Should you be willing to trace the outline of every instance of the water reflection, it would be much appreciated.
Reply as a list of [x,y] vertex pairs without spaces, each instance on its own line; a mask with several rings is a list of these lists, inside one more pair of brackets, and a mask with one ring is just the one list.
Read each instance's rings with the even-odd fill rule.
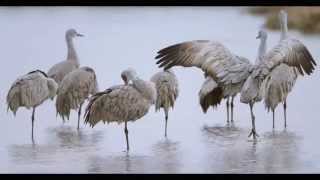
[[220,145],[224,145],[233,144],[235,139],[244,138],[240,136],[242,136],[246,133],[244,132],[248,132],[241,128],[236,126],[235,124],[227,124],[224,126],[216,125],[212,126],[204,125],[202,129],[202,133],[206,136],[208,141],[211,143],[219,144]]
[[179,155],[179,143],[167,139],[158,142],[152,146],[152,156],[146,156],[129,152],[123,152],[104,156],[102,155],[97,155],[89,157],[88,164],[88,172],[91,173],[153,173],[176,173],[180,170],[177,168],[181,167],[180,159]]
[[50,163],[58,161],[59,157],[67,158],[69,157],[63,157],[68,153],[73,154],[73,157],[77,155],[74,153],[81,153],[85,152],[89,153],[98,150],[97,144],[102,140],[103,135],[103,131],[91,131],[93,132],[79,130],[78,132],[74,127],[62,126],[53,128],[47,130],[47,140],[44,142],[48,142],[50,144],[34,144],[16,145],[12,145],[7,148],[10,156],[11,160],[17,163],[23,164],[34,163]]
[[22,164],[43,163],[47,163],[51,161],[51,157],[54,157],[58,151],[61,151],[56,146],[52,145],[47,145],[29,144],[26,144],[22,145],[12,145],[8,147],[8,153],[11,160],[16,163]]
[[281,131],[276,131],[265,133],[263,137],[263,147],[261,150],[261,162],[263,162],[264,171],[267,172],[279,173],[292,172],[298,169],[301,164],[299,157],[300,152],[299,151],[299,146],[301,138],[294,133],[286,130]]
[[[252,142],[244,140],[247,134],[247,131],[237,131],[237,135],[236,138],[224,138],[231,134],[236,132],[231,131],[225,127],[205,127],[203,133],[207,151],[206,158],[211,160],[207,162],[207,167],[209,172],[241,173],[262,173],[293,172],[299,168],[299,164],[303,164],[299,160],[299,153],[298,144],[301,138],[294,133],[286,131],[277,132],[277,131],[264,133],[259,139],[259,141]],[[215,133],[216,131],[223,132],[219,134]],[[228,143],[222,143],[224,142],[230,142]]]
[[239,170],[241,166],[239,163],[244,160],[246,165],[246,160],[248,156],[254,156],[256,149],[256,143],[246,141],[248,133],[248,131],[244,129],[240,128],[236,126],[232,126],[228,125],[222,126],[217,126],[217,125],[210,127],[206,125],[202,128],[202,134],[204,138],[204,143],[207,150],[207,154],[205,154],[205,159],[208,159],[206,168],[208,172],[235,172]]
[[179,142],[176,142],[166,138],[165,139],[158,142],[152,146],[152,150],[155,162],[156,162],[157,166],[157,170],[161,173],[175,173],[179,172],[179,169],[182,165],[180,161],[181,157],[180,156],[181,152],[180,151],[180,146]]
[[98,156],[89,157],[88,162],[88,172],[91,173],[146,173],[150,171],[152,171],[152,163],[153,159],[151,157],[147,156],[136,155],[130,154],[126,152],[121,153],[123,154],[117,154],[105,156],[98,155]]
[[57,143],[59,147],[64,148],[77,150],[81,150],[79,148],[93,147],[103,139],[103,131],[99,131],[97,130],[93,131],[89,129],[87,130],[82,130],[84,129],[77,130],[75,127],[63,125],[61,126],[47,129],[47,133],[48,137],[46,141],[49,142],[53,143]]

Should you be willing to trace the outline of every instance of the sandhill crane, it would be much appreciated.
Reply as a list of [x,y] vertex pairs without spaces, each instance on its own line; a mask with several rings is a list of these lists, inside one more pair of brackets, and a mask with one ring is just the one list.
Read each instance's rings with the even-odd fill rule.
[[32,129],[31,134],[32,142],[34,142],[33,130],[34,128],[34,119],[35,111],[36,107],[43,103],[43,102],[49,98],[53,99],[56,93],[58,86],[56,82],[52,78],[48,78],[47,74],[39,70],[35,70],[28,73],[18,78],[12,85],[7,95],[8,110],[10,109],[15,115],[19,107],[24,107],[28,109],[33,108],[31,117],[32,123]]
[[[249,135],[249,138],[252,134],[254,139],[256,139],[257,134],[255,126],[255,117],[253,111],[253,107],[254,103],[259,102],[263,99],[263,97],[264,89],[259,85],[254,81],[251,79],[253,79],[252,74],[250,74],[244,84],[241,90],[241,94],[240,101],[243,103],[249,104],[250,108],[251,117],[252,125],[252,129]],[[252,66],[251,71],[252,72],[254,68],[258,68],[259,64],[261,63],[264,56],[266,52],[267,42],[267,33],[264,29],[260,29],[262,30],[259,30],[258,35],[255,39],[260,39],[260,42],[258,50],[258,54],[254,65]],[[255,95],[251,97],[252,93],[253,94]],[[254,89],[252,88],[250,87],[254,87]]]
[[167,130],[168,112],[170,107],[173,108],[176,100],[178,96],[179,92],[178,82],[177,78],[172,69],[168,69],[157,73],[155,74],[151,77],[151,81],[154,82],[157,92],[157,97],[155,105],[155,110],[157,111],[161,109],[159,108],[164,108],[165,118],[165,137],[167,137]]
[[[214,108],[218,106],[223,98],[228,99],[226,100],[227,112],[227,122],[229,122],[229,98],[231,95],[231,122],[233,122],[233,108],[234,106],[233,101],[238,92],[240,92],[243,84],[247,77],[248,77],[253,65],[245,59],[243,58],[242,60],[241,58],[239,63],[245,63],[249,67],[247,68],[243,68],[242,70],[247,71],[249,70],[249,72],[240,74],[241,73],[241,69],[238,69],[239,75],[243,75],[243,79],[242,83],[237,86],[232,85],[234,84],[229,84],[219,83],[215,81],[212,77],[208,76],[205,74],[206,79],[202,85],[200,90],[199,93],[199,101],[201,106],[204,113],[206,113],[209,107],[211,106]],[[256,60],[259,60],[261,55],[265,54],[266,46],[265,44],[267,35],[265,31],[261,29],[257,38],[261,37],[261,41],[258,52],[258,59]],[[238,68],[237,66],[231,65],[229,70],[225,70],[228,72],[222,72],[225,73],[235,73],[238,72],[233,70]],[[257,64],[258,62],[259,61],[254,62]]]
[[[265,92],[264,96],[264,100],[265,106],[269,112],[270,108],[273,114],[273,129],[274,127],[274,116],[275,110],[278,104],[282,102],[284,110],[284,127],[286,128],[287,124],[286,120],[287,98],[288,95],[291,91],[298,77],[299,73],[296,68],[291,67],[285,64],[281,64],[274,69],[266,78],[266,79],[263,83],[264,87],[263,88]],[[279,16],[281,24],[282,31],[281,32],[280,43],[281,41],[288,42],[292,41],[296,43],[295,45],[296,49],[294,49],[292,53],[295,53],[297,50],[297,48],[301,48],[300,42],[297,43],[297,41],[287,36],[287,15],[285,11],[281,11]],[[308,55],[302,55],[302,58],[309,58]],[[286,47],[281,47],[279,50],[284,51]],[[304,51],[301,52],[304,53]]]
[[252,125],[252,130],[249,136],[252,134],[255,140],[256,137],[255,124],[255,118],[252,111],[253,106],[257,99],[261,99],[261,91],[264,91],[262,86],[263,82],[268,75],[274,71],[283,64],[285,64],[291,67],[295,67],[296,72],[302,75],[306,74],[310,75],[313,71],[315,69],[316,63],[313,58],[309,51],[303,43],[296,39],[289,37],[287,31],[288,31],[287,24],[287,13],[282,10],[279,13],[279,18],[280,22],[281,32],[280,40],[276,46],[267,52],[253,68],[252,72],[246,81],[242,89],[241,94],[240,101],[244,103],[249,104],[251,113]]
[[[157,62],[158,66],[167,69],[174,66],[195,67],[201,68],[204,72],[217,82],[219,86],[226,86],[229,91],[235,93],[241,90],[240,102],[249,104],[251,113],[252,125],[252,129],[249,135],[249,138],[252,134],[256,140],[255,119],[252,109],[255,102],[261,100],[261,85],[264,79],[274,68],[283,63],[297,68],[302,75],[304,70],[307,74],[311,74],[316,64],[306,47],[298,40],[290,38],[286,38],[281,40],[277,46],[266,54],[266,56],[262,58],[257,58],[255,64],[253,65],[246,59],[233,54],[219,42],[203,40],[193,41],[186,42],[170,46],[159,51],[156,59],[161,58]],[[286,15],[281,21],[283,25],[282,26],[283,31],[286,31]],[[259,51],[259,54],[265,42],[261,41],[258,53]],[[285,16],[282,13],[281,17]],[[282,36],[287,36],[283,34]]]
[[82,67],[69,73],[65,76],[61,82],[57,92],[56,108],[57,112],[62,118],[64,120],[66,116],[69,121],[70,109],[78,109],[78,124],[77,129],[79,129],[79,125],[82,105],[87,98],[91,95],[95,94],[98,90],[98,85],[95,72],[92,68],[88,67]]
[[227,99],[227,122],[229,122],[229,99],[231,96],[231,118],[233,122],[233,102],[234,98],[241,90],[241,88],[246,79],[249,75],[249,71],[251,64],[249,60],[243,57],[238,56],[232,53],[224,46],[220,43],[215,41],[201,40],[197,40],[193,41],[189,41],[173,45],[165,48],[159,51],[155,59],[159,59],[156,64],[160,64],[159,67],[163,67],[166,69],[176,66],[191,67],[197,67],[202,69],[207,77],[199,93],[201,107],[205,113],[210,106],[216,107],[224,97]]
[[274,125],[275,117],[275,110],[278,104],[282,102],[283,103],[284,113],[284,127],[286,128],[287,125],[286,120],[286,112],[287,104],[286,100],[288,95],[291,91],[296,81],[298,73],[295,69],[285,64],[281,64],[272,71],[266,78],[263,83],[264,95],[264,102],[265,106],[268,111],[271,109],[273,116],[273,130],[275,127],[275,123]]
[[[134,69],[130,68],[121,73],[121,76],[125,83],[125,85],[121,85],[113,86],[109,88],[102,92],[97,93],[91,97],[85,111],[85,123],[89,123],[91,127],[94,127],[97,123],[101,121],[109,123],[110,122],[125,123],[124,134],[125,132],[127,147],[127,151],[129,151],[129,144],[127,124],[128,121],[135,121],[146,115],[149,110],[150,106],[155,103],[157,95],[154,83],[140,79]],[[130,80],[132,83],[129,84]]]
[[65,35],[67,46],[67,56],[66,60],[58,63],[52,66],[47,73],[49,77],[53,78],[58,84],[60,84],[65,75],[74,70],[78,68],[79,68],[80,64],[79,63],[78,57],[73,44],[73,38],[77,37],[81,37],[84,35],[77,33],[78,32],[74,29],[71,29],[67,30]]

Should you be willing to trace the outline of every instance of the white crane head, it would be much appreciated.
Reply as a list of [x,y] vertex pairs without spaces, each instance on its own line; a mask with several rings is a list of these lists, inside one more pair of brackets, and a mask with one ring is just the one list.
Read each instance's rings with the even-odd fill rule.
[[66,38],[67,38],[70,39],[68,38],[81,37],[85,35],[79,33],[74,29],[72,28],[66,31]]
[[131,81],[137,78],[137,74],[135,70],[133,68],[129,68],[127,69],[123,71],[122,70],[121,77],[127,86],[128,82],[129,84],[130,79]]
[[258,32],[258,34],[256,38],[257,39],[267,39],[267,31],[266,33],[265,29],[261,28]]
[[278,15],[281,27],[282,26],[287,24],[287,12],[284,10],[280,10],[279,14]]

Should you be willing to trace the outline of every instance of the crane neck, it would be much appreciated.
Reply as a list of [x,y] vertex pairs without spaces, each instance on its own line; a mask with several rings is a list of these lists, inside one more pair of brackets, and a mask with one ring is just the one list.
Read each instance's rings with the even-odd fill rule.
[[134,79],[136,80],[132,80],[134,88],[139,91],[142,96],[152,104],[154,104],[156,100],[156,90],[154,84],[151,82],[146,81],[141,79],[138,77]]
[[67,49],[68,53],[67,51],[67,60],[76,61],[78,64],[78,59],[77,54],[75,50],[72,38],[68,36],[66,36]]
[[256,63],[260,62],[261,61],[263,56],[266,54],[267,46],[267,38],[265,37],[261,37],[259,46],[258,51],[258,55],[256,59]]
[[287,17],[282,17],[280,20],[280,28],[281,30],[280,41],[286,39],[288,35],[288,30],[287,21]]

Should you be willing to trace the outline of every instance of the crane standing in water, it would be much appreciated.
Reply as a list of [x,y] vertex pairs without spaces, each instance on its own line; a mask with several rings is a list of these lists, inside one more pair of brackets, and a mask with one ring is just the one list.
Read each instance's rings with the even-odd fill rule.
[[34,143],[34,138],[33,134],[35,115],[35,109],[40,105],[46,100],[50,98],[53,99],[56,93],[58,86],[56,82],[52,79],[48,77],[45,73],[39,70],[35,70],[30,72],[23,76],[18,78],[12,85],[7,95],[7,101],[8,107],[15,115],[19,107],[26,107],[27,109],[32,108],[32,114],[31,118],[32,122],[32,126],[31,137]]
[[[290,67],[294,67],[297,72],[302,75],[305,73],[309,75],[312,73],[316,65],[316,63],[313,58],[308,49],[299,40],[289,37],[287,33],[287,13],[282,10],[279,13],[279,18],[280,22],[281,32],[280,40],[276,46],[270,50],[260,58],[254,66],[252,72],[245,83],[241,93],[240,101],[244,103],[249,104],[251,113],[252,123],[252,130],[249,136],[253,134],[254,140],[256,135],[255,126],[255,118],[252,111],[254,103],[258,100],[257,99],[261,100],[261,95],[262,97],[261,91],[265,93],[265,87],[262,85],[268,82],[264,82],[270,74],[275,74],[278,68],[284,64]],[[290,72],[289,74],[281,74],[287,76],[293,76]]]
[[155,83],[156,88],[157,92],[157,97],[156,101],[155,106],[156,111],[160,110],[160,108],[163,108],[165,115],[165,137],[167,137],[167,130],[168,112],[170,107],[173,108],[176,100],[178,96],[179,92],[178,82],[177,78],[172,69],[168,69],[157,73],[151,77],[151,81]]
[[89,123],[91,127],[94,127],[97,123],[101,121],[122,123],[124,122],[125,126],[124,131],[126,138],[127,147],[127,151],[129,151],[129,142],[127,124],[128,121],[135,121],[141,118],[146,115],[149,110],[150,106],[155,103],[157,95],[154,83],[140,79],[137,74],[135,70],[129,68],[121,73],[121,76],[125,83],[125,85],[121,85],[113,86],[109,88],[102,92],[97,93],[91,97],[85,111],[85,123]]
[[[254,103],[262,99],[261,85],[266,76],[276,67],[283,63],[296,68],[303,75],[303,71],[309,75],[314,69],[315,62],[306,47],[299,41],[295,39],[287,37],[286,13],[282,11],[280,13],[280,19],[282,31],[281,40],[278,45],[271,50],[262,58],[258,58],[253,66],[247,59],[245,59],[233,54],[219,42],[203,40],[197,41],[191,41],[173,45],[160,50],[156,59],[161,58],[156,63],[165,70],[174,66],[195,67],[201,68],[205,74],[209,75],[212,79],[216,81],[219,86],[233,87],[228,90],[241,89],[241,94],[240,101],[243,103],[249,104],[251,113],[252,127],[249,137],[252,135],[255,140],[257,135],[255,128],[255,118],[253,112],[253,107]],[[230,91],[234,93],[238,91]]]
[[79,129],[79,125],[82,105],[87,98],[91,95],[95,94],[98,90],[98,85],[95,72],[92,68],[88,67],[82,67],[69,73],[65,76],[61,82],[57,92],[56,109],[57,113],[62,117],[63,121],[66,116],[69,120],[70,110],[73,109],[78,109],[78,122],[77,129]]

